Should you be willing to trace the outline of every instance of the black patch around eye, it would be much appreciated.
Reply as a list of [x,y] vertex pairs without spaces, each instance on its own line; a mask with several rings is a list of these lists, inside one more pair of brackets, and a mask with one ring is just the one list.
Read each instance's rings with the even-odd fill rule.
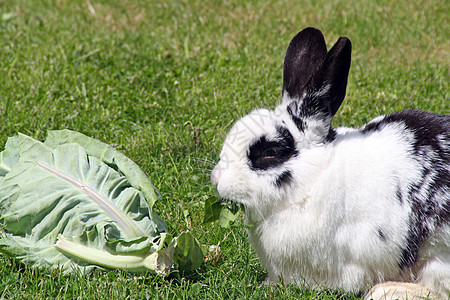
[[248,154],[249,161],[251,169],[261,170],[265,170],[282,165],[285,162],[293,156],[297,155],[297,151],[295,148],[295,144],[294,139],[290,132],[284,127],[277,127],[278,136],[274,140],[270,140],[265,136],[261,137],[250,146]]

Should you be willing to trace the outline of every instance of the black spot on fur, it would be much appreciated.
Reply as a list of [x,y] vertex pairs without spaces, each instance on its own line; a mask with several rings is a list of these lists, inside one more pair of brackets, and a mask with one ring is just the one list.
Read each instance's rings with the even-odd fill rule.
[[378,234],[380,239],[384,242],[386,242],[386,237],[384,233],[381,228],[378,228]]
[[398,122],[405,124],[405,129],[409,130],[415,135],[414,149],[416,154],[420,152],[420,148],[424,146],[429,146],[439,153],[439,155],[443,155],[449,158],[450,154],[449,149],[443,149],[439,141],[438,136],[443,135],[449,138],[450,130],[450,116],[435,114],[418,110],[406,110],[383,116],[385,117],[377,122],[370,122],[360,131],[363,133],[368,133],[381,130],[387,125]]
[[261,170],[265,170],[282,165],[283,163],[287,161],[293,156],[297,155],[294,139],[286,127],[277,127],[278,136],[274,140],[270,140],[265,136],[260,137],[259,139],[250,146],[248,154],[249,161],[251,169]]
[[403,205],[403,199],[402,192],[399,185],[398,187],[397,185],[396,195],[397,199],[401,205],[402,203]]
[[298,106],[297,102],[293,102],[287,107],[287,111],[296,125],[298,129],[300,132],[304,132],[305,128],[305,124],[302,119],[298,117],[299,114],[297,110],[298,110]]
[[450,223],[450,194],[447,193],[450,189],[450,175],[447,171],[446,179],[442,177],[438,177],[439,184],[436,182],[429,184],[428,181],[431,177],[437,176],[435,172],[429,169],[424,169],[421,177],[423,181],[411,186],[408,195],[408,201],[412,207],[412,210],[409,217],[409,227],[406,245],[403,250],[400,264],[400,268],[408,267],[412,267],[417,261],[422,243],[427,240],[434,231],[444,224]]
[[396,123],[404,127],[405,134],[412,134],[410,155],[412,160],[417,161],[422,168],[420,178],[409,186],[407,191],[402,193],[400,186],[397,188],[396,197],[401,204],[411,206],[411,212],[409,218],[409,226],[406,244],[403,249],[399,268],[409,268],[415,265],[418,259],[421,246],[434,232],[444,224],[450,224],[450,174],[449,170],[450,160],[450,116],[434,114],[416,110],[406,110],[385,116],[377,121],[368,123],[361,131],[365,135],[376,131],[380,131],[387,126]]
[[[287,107],[287,111],[296,125],[300,132],[303,132],[308,128],[302,118],[298,117],[299,115],[304,117],[313,116],[321,114],[326,118],[326,113],[319,110],[320,106],[311,106],[313,107],[302,105],[299,106],[298,102],[294,101]],[[337,134],[335,130],[330,126],[329,132],[325,138],[325,142],[331,142],[335,140]]]
[[299,101],[293,101],[287,106],[287,110],[290,115],[299,128],[300,132],[304,130],[302,119],[300,117],[304,118],[313,117],[321,118],[325,118],[330,117],[329,108],[321,103],[321,98],[312,92],[310,94],[306,95]]
[[291,182],[293,178],[292,173],[289,171],[285,171],[276,179],[275,184],[276,186],[280,187]]
[[336,138],[337,134],[335,130],[331,127],[330,128],[330,129],[326,137],[325,141],[330,143],[334,141]]

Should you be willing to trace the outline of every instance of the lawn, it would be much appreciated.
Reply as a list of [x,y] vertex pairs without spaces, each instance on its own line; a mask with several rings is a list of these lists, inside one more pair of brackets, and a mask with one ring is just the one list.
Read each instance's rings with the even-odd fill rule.
[[118,271],[96,271],[87,275],[64,275],[56,270],[37,270],[5,256],[0,255],[0,297],[22,299],[70,298],[91,299],[183,299],[190,298],[213,299],[254,299],[271,298],[314,299],[357,299],[358,295],[348,295],[335,291],[316,291],[290,286],[262,286],[266,272],[246,240],[242,215],[232,229],[220,228],[217,223],[203,224],[204,201],[216,195],[208,176],[217,160],[223,139],[233,122],[256,107],[273,107],[280,101],[283,59],[289,40],[300,30],[310,25],[321,28],[330,47],[340,36],[349,36],[354,46],[346,100],[334,119],[334,126],[360,126],[377,115],[408,108],[415,108],[450,114],[449,86],[450,36],[448,5],[447,1],[368,1],[296,1],[292,0],[264,1],[234,0],[222,1],[188,0],[148,1],[44,0],[36,1],[14,0],[0,2],[0,151],[8,137],[20,132],[42,140],[50,129],[72,129],[112,145],[136,162],[160,190],[162,197],[155,207],[175,235],[189,229],[202,244],[219,246],[221,250],[209,257],[196,273],[180,277],[162,278],[145,274],[140,276]]

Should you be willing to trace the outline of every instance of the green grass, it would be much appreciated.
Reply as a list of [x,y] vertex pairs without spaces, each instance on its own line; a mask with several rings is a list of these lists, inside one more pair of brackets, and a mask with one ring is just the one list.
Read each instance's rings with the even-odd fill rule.
[[330,291],[315,291],[289,286],[269,287],[261,284],[265,276],[265,270],[248,244],[243,226],[223,230],[215,224],[202,225],[204,200],[216,195],[208,177],[227,131],[236,119],[256,107],[274,107],[280,99],[283,56],[290,40],[302,27],[315,26],[322,29],[329,47],[342,35],[348,36],[353,42],[353,58],[346,100],[334,120],[334,125],[359,126],[378,115],[410,107],[450,114],[449,73],[450,31],[448,19],[448,6],[445,1],[324,1],[298,1],[290,0],[268,1],[231,0],[225,1],[159,1],[51,0],[33,1],[0,1],[0,145],[19,131],[39,139],[45,138],[47,130],[69,128],[113,145],[141,166],[162,193],[162,199],[154,206],[174,234],[190,229],[204,245],[220,245],[219,254],[209,258],[195,274],[179,278],[165,279],[149,276],[138,276],[116,271],[99,271],[83,276],[65,276],[53,270],[35,270],[11,258],[0,256],[0,297],[24,299],[71,298],[94,299],[186,299],[195,297],[209,299],[237,298],[242,299],[278,298],[307,299],[351,299],[357,296]]

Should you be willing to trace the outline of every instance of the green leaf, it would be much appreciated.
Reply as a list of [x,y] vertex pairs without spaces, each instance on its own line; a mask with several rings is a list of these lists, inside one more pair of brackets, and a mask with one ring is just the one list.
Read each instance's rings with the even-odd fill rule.
[[[84,271],[96,266],[121,269],[138,272],[148,270],[166,275],[172,268],[174,254],[180,246],[184,247],[184,235],[179,245],[177,239],[168,234],[167,225],[152,209],[158,194],[153,185],[138,166],[124,155],[107,145],[78,133],[65,130],[50,132],[46,142],[42,143],[22,134],[8,139],[4,151],[0,153],[0,222],[3,228],[0,240],[0,251],[19,258],[34,265],[60,267],[67,271],[78,270]],[[191,237],[193,241],[184,262],[180,265],[198,266],[198,252],[195,248],[201,249],[195,238]]]
[[224,228],[230,228],[235,222],[239,214],[240,209],[228,208],[230,207],[226,206],[220,211],[219,223],[219,227],[220,226]]
[[153,207],[153,205],[160,196],[158,192],[152,183],[141,169],[130,159],[112,147],[104,143],[84,135],[78,132],[71,131],[66,129],[67,130],[61,130],[49,131],[45,144],[53,148],[55,148],[60,145],[70,143],[77,143],[85,149],[88,155],[96,157],[100,159],[109,166],[123,173],[127,178],[130,184],[141,191],[149,203],[149,207]]
[[203,224],[205,224],[219,220],[222,207],[221,203],[216,199],[218,198],[210,197],[205,201],[204,217]]
[[221,201],[216,198],[210,197],[205,201],[204,218],[203,224],[208,223],[216,221],[219,221],[219,226],[224,228],[228,228],[232,226],[235,222],[238,217],[241,210],[241,207],[237,204],[233,202],[229,202]]
[[194,238],[190,232],[184,232],[176,239],[177,243],[174,254],[174,261],[178,266],[178,270],[183,273],[188,273],[200,267],[203,261],[204,254],[201,246],[198,241]]

